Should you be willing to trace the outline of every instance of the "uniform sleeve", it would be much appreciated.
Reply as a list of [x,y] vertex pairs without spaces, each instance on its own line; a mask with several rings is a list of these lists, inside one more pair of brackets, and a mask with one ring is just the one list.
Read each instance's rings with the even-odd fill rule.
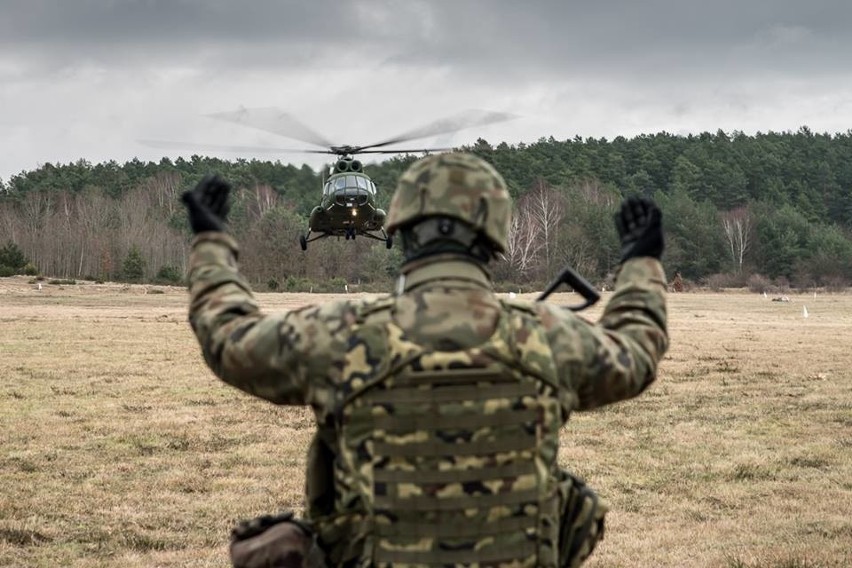
[[206,363],[220,379],[244,391],[277,404],[305,404],[311,399],[313,384],[308,380],[313,370],[310,363],[318,356],[317,342],[322,334],[321,327],[312,322],[310,309],[266,315],[261,312],[245,279],[239,274],[236,261],[238,250],[236,242],[228,234],[210,232],[201,234],[193,241],[189,271],[190,301],[189,320],[202,349]]
[[551,311],[550,335],[558,370],[564,385],[576,395],[579,410],[587,410],[636,396],[646,389],[656,378],[657,366],[668,348],[667,322],[665,292],[665,276],[660,261],[648,257],[632,259],[624,263],[617,277],[615,291],[597,324],[592,324],[562,310],[558,315]]

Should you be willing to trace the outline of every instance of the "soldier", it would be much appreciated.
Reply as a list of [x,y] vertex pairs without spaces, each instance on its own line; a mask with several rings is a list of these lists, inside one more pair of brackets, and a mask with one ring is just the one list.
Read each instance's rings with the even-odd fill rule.
[[596,326],[555,305],[497,298],[486,265],[507,247],[511,201],[502,177],[487,162],[466,153],[426,156],[402,175],[388,212],[387,233],[400,235],[405,257],[395,294],[376,299],[337,301],[277,314],[262,314],[237,266],[238,246],[225,230],[229,185],[218,177],[207,178],[184,196],[195,238],[190,261],[190,320],[209,366],[224,382],[278,405],[311,405],[318,429],[308,457],[306,519],[297,521],[291,514],[263,517],[238,526],[233,535],[231,553],[234,566],[397,566],[416,565],[580,566],[603,534],[605,506],[581,481],[558,467],[559,432],[573,410],[588,410],[639,395],[655,378],[657,365],[667,348],[665,278],[659,259],[664,248],[660,212],[649,199],[627,199],[615,219],[623,249],[615,291]]

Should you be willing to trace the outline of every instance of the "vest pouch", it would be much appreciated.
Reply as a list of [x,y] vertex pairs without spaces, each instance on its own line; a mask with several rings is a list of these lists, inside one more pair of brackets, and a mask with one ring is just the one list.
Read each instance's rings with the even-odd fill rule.
[[366,531],[367,527],[363,515],[350,513],[328,515],[312,522],[317,535],[317,540],[320,547],[324,552],[329,566],[351,565],[353,561],[361,557],[367,540]]

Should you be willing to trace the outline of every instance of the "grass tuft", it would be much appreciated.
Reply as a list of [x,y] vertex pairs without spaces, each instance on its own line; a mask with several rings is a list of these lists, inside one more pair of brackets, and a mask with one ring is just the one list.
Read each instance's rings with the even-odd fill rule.
[[29,530],[9,528],[0,528],[0,540],[9,544],[17,546],[37,546],[43,543],[49,542],[51,539],[47,536],[35,530]]

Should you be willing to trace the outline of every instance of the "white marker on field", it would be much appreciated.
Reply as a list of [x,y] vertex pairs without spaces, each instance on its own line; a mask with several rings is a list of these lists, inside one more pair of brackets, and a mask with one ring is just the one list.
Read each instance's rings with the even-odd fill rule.
[[808,311],[806,307],[807,306],[803,306],[803,316],[804,318],[808,318],[809,316]]

